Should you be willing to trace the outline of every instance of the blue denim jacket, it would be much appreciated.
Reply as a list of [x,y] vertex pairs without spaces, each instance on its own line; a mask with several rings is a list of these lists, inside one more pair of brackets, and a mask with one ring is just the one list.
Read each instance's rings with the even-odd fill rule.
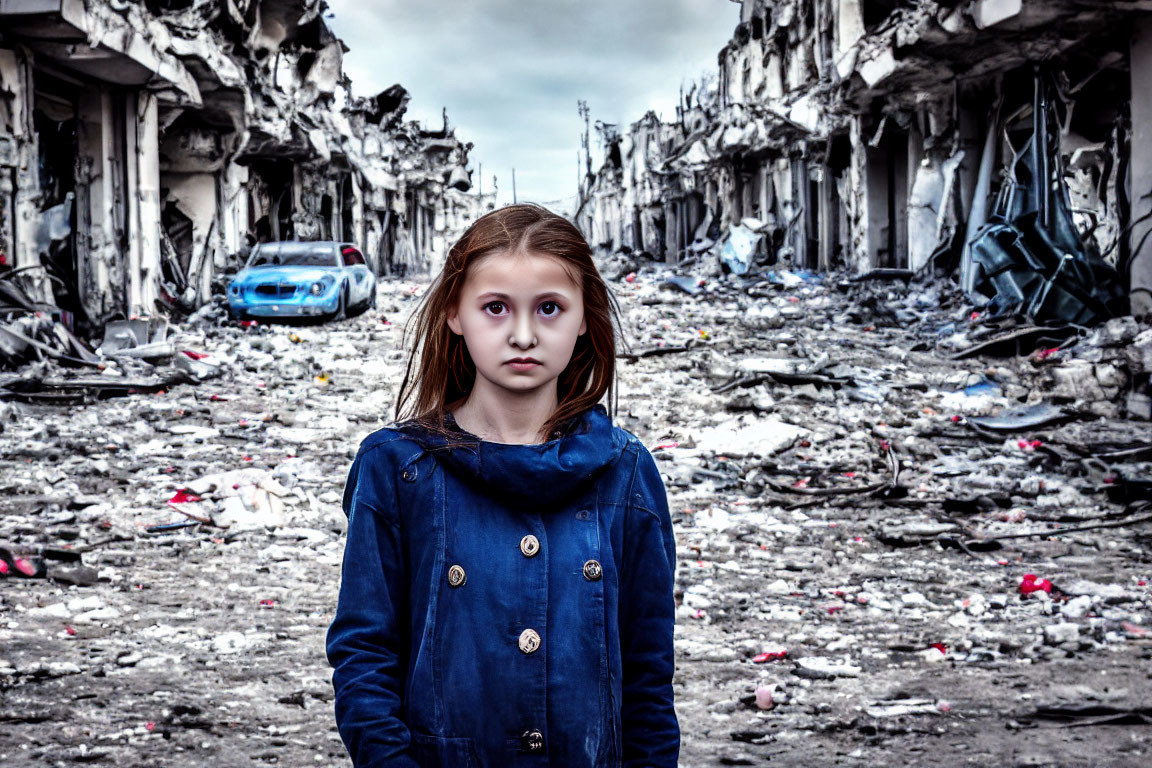
[[337,725],[355,766],[478,768],[618,766],[663,768],[677,765],[680,732],[672,700],[675,546],[665,490],[653,457],[634,435],[611,424],[603,406],[597,405],[576,417],[560,437],[535,446],[483,442],[457,428],[451,439],[405,423],[381,429],[364,440],[349,473],[343,504],[349,521],[338,606],[327,636],[327,656],[332,665]]

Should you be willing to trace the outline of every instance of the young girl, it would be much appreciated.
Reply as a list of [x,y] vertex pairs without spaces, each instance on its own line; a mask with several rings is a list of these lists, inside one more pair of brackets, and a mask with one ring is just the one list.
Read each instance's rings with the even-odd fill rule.
[[475,768],[621,766],[656,768],[677,765],[679,734],[672,690],[675,546],[665,490],[653,457],[635,436],[612,424],[601,401],[614,382],[615,310],[581,233],[565,219],[534,205],[513,205],[480,217],[449,251],[446,264],[414,317],[417,334],[397,402],[396,423],[365,438],[350,470],[343,503],[349,522],[338,606],[327,637],[339,731],[356,766]]

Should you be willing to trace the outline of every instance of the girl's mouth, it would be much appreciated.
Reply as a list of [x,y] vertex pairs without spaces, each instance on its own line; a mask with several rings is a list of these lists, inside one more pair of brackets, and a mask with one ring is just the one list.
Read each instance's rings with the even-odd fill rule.
[[532,358],[516,358],[506,362],[507,365],[518,371],[528,371],[540,365],[539,361]]

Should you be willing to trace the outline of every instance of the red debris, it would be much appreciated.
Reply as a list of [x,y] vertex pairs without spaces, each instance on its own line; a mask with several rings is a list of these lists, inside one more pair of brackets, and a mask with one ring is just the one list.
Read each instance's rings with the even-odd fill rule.
[[753,663],[765,663],[771,661],[780,660],[786,658],[788,652],[782,649],[780,650],[768,651],[757,655],[752,659]]
[[37,572],[37,568],[35,564],[24,558],[17,557],[14,561],[14,567],[21,573],[26,576],[35,576]]
[[1054,348],[1044,349],[1037,352],[1036,356],[1038,360],[1044,360],[1056,353],[1060,351],[1059,347]]
[[828,614],[833,615],[843,610],[844,606],[840,605],[834,605],[826,607]]
[[629,283],[634,283],[636,279],[636,272],[631,272],[625,276],[625,281]]
[[941,643],[933,643],[928,646],[937,650],[943,654],[947,654],[947,648],[945,644]]
[[273,607],[276,603],[276,601],[272,599],[261,599],[260,602],[260,606],[265,607]]
[[248,328],[256,326],[258,323],[254,320],[243,320],[239,322],[240,327]]
[[1018,445],[1022,450],[1029,451],[1033,451],[1044,444],[1041,440],[1019,440]]
[[8,575],[10,569],[6,561],[0,559],[0,575]]
[[149,731],[153,731],[155,727],[155,723],[153,721],[150,721],[146,722],[144,727]]
[[194,360],[201,360],[207,358],[209,355],[205,353],[202,353],[189,350],[182,350],[184,354]]
[[67,625],[65,627],[65,631],[68,635],[73,636],[76,634],[76,630],[72,627]]
[[176,492],[174,496],[168,500],[168,504],[178,504],[196,502],[201,501],[201,498],[192,493],[186,489],[181,489]]
[[1020,592],[1025,595],[1040,591],[1043,591],[1050,594],[1052,590],[1052,585],[1049,580],[1040,578],[1033,574],[1025,574],[1019,588]]
[[954,415],[950,417],[950,418],[953,423],[957,423],[960,422],[962,417],[958,415]]

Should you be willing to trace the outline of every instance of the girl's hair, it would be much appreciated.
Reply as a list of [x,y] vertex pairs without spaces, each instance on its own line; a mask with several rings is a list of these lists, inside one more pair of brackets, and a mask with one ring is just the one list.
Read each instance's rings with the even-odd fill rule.
[[590,246],[578,229],[566,219],[536,204],[517,204],[494,210],[475,221],[449,250],[444,266],[404,328],[404,345],[414,325],[415,332],[396,404],[395,419],[411,419],[430,429],[446,433],[445,413],[469,395],[477,372],[462,337],[453,333],[447,325],[448,310],[456,305],[469,267],[487,255],[501,252],[546,255],[560,259],[582,290],[587,329],[577,340],[569,363],[558,379],[558,408],[545,423],[542,433],[554,437],[560,425],[600,401],[607,391],[615,411],[615,386],[616,331],[620,326],[618,306],[592,259]]

